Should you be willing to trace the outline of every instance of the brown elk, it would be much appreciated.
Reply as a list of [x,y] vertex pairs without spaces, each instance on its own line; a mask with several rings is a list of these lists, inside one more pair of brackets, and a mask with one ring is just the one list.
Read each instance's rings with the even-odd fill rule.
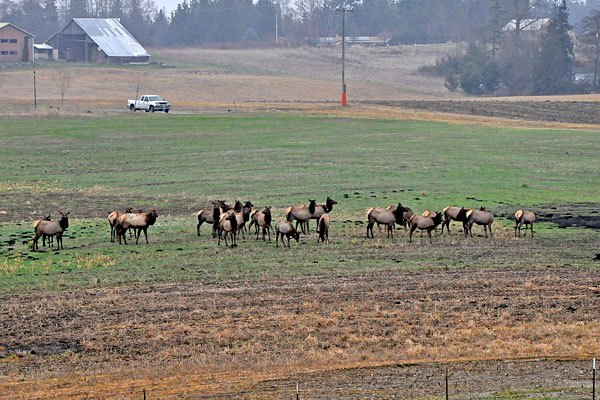
[[[42,236],[43,243],[43,247],[46,247],[46,240],[48,241],[48,245],[49,247],[53,247],[53,236],[49,236],[44,234]],[[34,228],[38,225],[40,221],[44,220],[47,221],[51,221],[51,215],[49,215],[43,218],[44,219],[34,221],[33,226]]]
[[[315,219],[318,221],[322,215],[326,213],[330,213],[333,209],[333,205],[338,204],[337,201],[333,200],[332,198],[328,196],[324,205],[316,205],[315,208],[314,212],[312,214],[310,219]],[[309,221],[305,223],[307,224],[306,227],[307,232],[309,231],[308,226]],[[317,226],[316,231],[318,232],[319,230],[318,223]]]
[[225,201],[220,200],[212,203],[214,208],[201,209],[197,213],[197,217],[198,221],[197,228],[197,236],[200,236],[200,228],[203,223],[207,223],[213,225],[213,239],[217,234],[219,218],[222,213],[230,210],[231,206],[227,205]]
[[147,229],[155,223],[158,216],[157,210],[153,208],[149,213],[142,212],[138,213],[125,213],[120,215],[117,219],[115,228],[119,244],[121,244],[121,238],[127,244],[125,232],[129,229],[133,230],[136,238],[136,245],[137,245],[142,232],[144,232],[146,242],[148,245]]
[[522,225],[525,225],[525,236],[526,234],[527,227],[528,225],[533,238],[534,234],[533,226],[536,221],[536,216],[534,212],[530,211],[523,210],[519,210],[514,213],[515,223],[515,236],[521,236],[521,229]]
[[319,237],[317,241],[317,242],[322,241],[324,244],[325,242],[329,243],[328,235],[329,229],[331,222],[331,216],[327,213],[323,213],[325,214],[322,214],[318,221],[317,228],[317,232],[319,233]]
[[236,214],[232,209],[227,212],[222,214],[219,219],[218,236],[218,245],[220,245],[221,238],[224,237],[225,245],[228,246],[227,240],[227,236],[231,233],[231,247],[237,247],[237,243],[236,243],[238,227]]
[[298,243],[300,234],[296,229],[295,229],[290,221],[286,219],[282,219],[277,222],[275,227],[276,233],[276,246],[279,247],[278,244],[279,237],[281,236],[281,240],[285,248],[285,242],[284,238],[287,237],[288,241],[287,243],[287,247],[290,248],[290,237],[294,238]]
[[303,234],[306,234],[308,231],[308,222],[312,217],[317,207],[316,203],[316,199],[314,200],[309,199],[309,204],[305,206],[305,204],[289,207],[285,210],[285,215],[287,220],[291,222],[296,220],[296,230],[297,230],[299,223]]
[[[407,207],[403,207],[402,218],[403,216],[403,221],[401,225],[406,229],[407,229],[407,223],[414,214],[413,213],[412,209]],[[386,209],[391,211],[395,211],[396,210],[398,206],[394,205],[389,205]],[[379,228],[379,224],[378,222],[378,226]]]
[[34,228],[35,230],[35,235],[33,241],[33,250],[38,250],[38,241],[40,236],[45,235],[49,237],[56,236],[58,249],[64,249],[62,238],[64,231],[68,228],[69,224],[68,220],[68,216],[70,212],[64,213],[61,212],[61,219],[56,221],[41,220],[37,222]]
[[270,232],[272,228],[271,221],[272,223],[271,206],[267,206],[261,211],[255,210],[251,215],[251,221],[249,227],[250,229],[253,224],[256,228],[256,240],[258,240],[259,234],[260,229],[262,228],[262,236],[263,242],[265,239],[265,234],[268,233],[269,241],[271,240]]
[[412,236],[415,230],[418,229],[427,231],[429,238],[430,244],[432,244],[432,240],[431,231],[435,230],[438,225],[442,223],[442,214],[438,212],[427,211],[420,215],[413,215],[408,223],[410,230],[409,242],[412,242]]
[[450,222],[453,221],[461,222],[463,225],[463,232],[464,230],[464,226],[467,220],[466,214],[467,210],[463,206],[462,208],[450,206],[443,209],[444,219],[442,226],[442,235],[444,230],[444,225],[448,233],[450,233]]
[[[241,232],[244,240],[245,238],[244,230],[246,232],[246,224],[250,219],[250,215],[252,211],[253,205],[250,201],[246,201],[246,203],[242,206],[241,202],[236,202],[236,207],[234,207],[235,212],[237,221],[237,233]],[[238,209],[238,203],[240,207]]]
[[368,221],[367,230],[367,238],[374,238],[373,231],[373,227],[376,222],[379,226],[381,224],[386,225],[387,237],[393,239],[393,232],[396,223],[403,225],[405,224],[404,213],[410,209],[402,206],[400,202],[394,209],[377,207],[378,208],[371,208],[367,210],[367,217]]
[[487,232],[489,229],[490,237],[492,237],[492,232],[491,227],[493,223],[494,219],[494,214],[482,207],[478,210],[468,210],[466,214],[467,220],[465,230],[465,238],[467,234],[472,237],[472,228],[473,224],[480,225],[484,227],[484,234],[487,239]]
[[[109,212],[107,217],[110,228],[111,239],[109,240],[114,243],[116,236],[116,232],[115,227],[118,217],[123,214],[116,211],[112,211],[110,212]],[[125,213],[132,213],[132,208],[130,207],[125,210]]]

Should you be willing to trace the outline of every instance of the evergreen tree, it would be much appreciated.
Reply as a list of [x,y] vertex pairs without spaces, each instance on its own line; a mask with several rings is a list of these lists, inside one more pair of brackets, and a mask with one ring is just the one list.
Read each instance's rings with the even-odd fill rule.
[[568,21],[568,14],[566,0],[563,0],[559,6],[555,6],[554,17],[548,27],[547,31],[542,35],[540,52],[536,60],[534,68],[534,73],[533,90],[534,94],[561,94],[566,93],[571,89],[572,85],[574,55],[573,44],[569,32],[572,28]]
[[597,91],[600,86],[599,76],[600,70],[600,11],[596,10],[592,10],[589,15],[583,19],[582,24],[583,31],[581,35],[581,40],[584,45],[584,53],[593,61],[593,80],[592,85],[593,89]]

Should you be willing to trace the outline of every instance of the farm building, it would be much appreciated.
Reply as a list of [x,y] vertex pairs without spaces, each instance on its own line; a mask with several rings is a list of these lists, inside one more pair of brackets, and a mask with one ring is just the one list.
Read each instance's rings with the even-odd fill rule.
[[28,62],[32,61],[34,52],[33,49],[34,36],[10,23],[0,23],[0,63],[5,62]]
[[117,19],[89,18],[73,18],[62,30],[51,37],[46,43],[58,51],[59,59],[68,61],[102,63],[112,64],[145,63],[149,62],[150,55]]
[[33,45],[34,49],[35,60],[45,59],[46,60],[54,60],[58,59],[57,51],[51,46],[50,46],[46,44],[35,44]]
[[[521,33],[526,39],[534,41],[538,41],[543,33],[547,28],[550,24],[551,20],[548,18],[539,18],[535,19],[524,19],[520,20],[519,25],[519,29]],[[512,19],[501,29],[505,32],[515,32],[517,29],[517,21],[514,19]]]

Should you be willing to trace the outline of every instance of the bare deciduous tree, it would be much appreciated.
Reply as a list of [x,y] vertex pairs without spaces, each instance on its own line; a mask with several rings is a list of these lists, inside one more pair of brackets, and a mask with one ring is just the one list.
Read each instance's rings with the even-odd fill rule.
[[61,110],[64,106],[64,98],[66,93],[70,86],[72,80],[71,73],[70,69],[60,69],[55,71],[54,76],[54,81],[59,91],[61,98]]

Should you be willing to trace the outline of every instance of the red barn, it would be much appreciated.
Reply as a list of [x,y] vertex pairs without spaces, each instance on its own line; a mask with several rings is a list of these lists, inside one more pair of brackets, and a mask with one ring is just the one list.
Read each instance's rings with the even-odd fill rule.
[[33,61],[34,53],[33,47],[34,41],[34,36],[10,23],[0,23],[0,63],[5,62],[29,62]]

